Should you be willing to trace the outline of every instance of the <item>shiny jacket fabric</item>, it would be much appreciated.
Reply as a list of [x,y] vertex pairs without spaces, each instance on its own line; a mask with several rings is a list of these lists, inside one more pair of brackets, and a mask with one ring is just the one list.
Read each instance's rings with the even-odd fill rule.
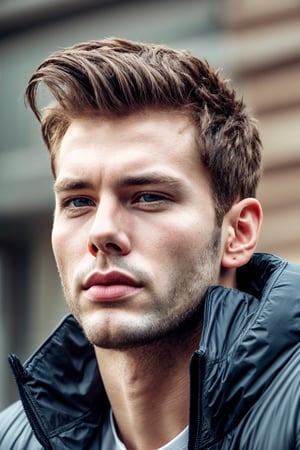
[[[191,396],[189,450],[201,449],[220,450],[238,449],[249,450],[277,450],[300,449],[300,267],[267,254],[256,254],[249,263],[238,271],[238,290],[217,286],[209,288],[205,300],[204,325],[200,345],[191,358]],[[92,346],[87,341],[72,316],[68,316],[37,352],[22,366],[14,355],[9,358],[19,387],[21,400],[0,414],[0,450],[74,449],[101,450],[101,426],[109,406],[103,387],[99,381],[99,374]]]

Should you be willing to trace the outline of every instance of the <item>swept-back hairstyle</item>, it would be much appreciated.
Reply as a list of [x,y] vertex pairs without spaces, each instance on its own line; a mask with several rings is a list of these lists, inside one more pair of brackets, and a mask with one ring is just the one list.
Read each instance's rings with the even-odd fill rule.
[[[218,70],[213,70],[208,63],[197,58],[187,51],[177,51],[161,45],[146,44],[122,39],[112,38],[96,41],[90,41],[67,48],[50,55],[37,69],[29,81],[26,91],[26,100],[41,123],[42,135],[50,153],[53,173],[55,177],[55,159],[62,138],[74,118],[88,115],[109,116],[125,115],[147,108],[184,110],[196,126],[197,146],[201,160],[210,173],[212,190],[218,223],[237,199],[255,196],[256,190],[260,175],[261,151],[261,144],[255,121],[247,112],[242,100],[238,99],[234,90],[227,81],[222,78]],[[38,107],[37,94],[38,87],[41,82],[47,86],[55,101],[44,110]]]

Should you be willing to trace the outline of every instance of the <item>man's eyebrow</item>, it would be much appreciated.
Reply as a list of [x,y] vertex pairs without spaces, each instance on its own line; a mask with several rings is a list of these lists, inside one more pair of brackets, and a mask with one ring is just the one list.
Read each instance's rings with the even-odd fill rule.
[[124,176],[120,181],[120,185],[126,187],[135,186],[139,186],[155,184],[160,184],[172,186],[176,187],[177,186],[178,188],[182,186],[182,183],[180,179],[176,177],[163,173],[153,172],[144,174],[136,175]]
[[79,179],[68,178],[64,178],[60,180],[56,182],[55,182],[53,187],[54,191],[58,193],[60,192],[64,192],[77,190],[90,189],[92,188],[92,184],[91,182]]
[[[171,187],[182,188],[182,183],[180,179],[176,177],[164,173],[152,172],[149,173],[136,175],[126,175],[121,177],[118,183],[119,187],[143,186],[148,185],[167,185]],[[62,179],[55,182],[53,188],[56,193],[72,191],[88,189],[92,189],[93,185],[90,181],[79,179],[66,177]]]

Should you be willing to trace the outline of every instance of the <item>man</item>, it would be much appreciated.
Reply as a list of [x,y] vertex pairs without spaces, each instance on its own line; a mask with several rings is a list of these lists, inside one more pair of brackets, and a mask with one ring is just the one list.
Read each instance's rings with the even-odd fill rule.
[[[80,44],[51,55],[34,73],[27,87],[27,101],[41,122],[43,137],[50,153],[56,202],[52,238],[53,248],[66,299],[72,313],[23,367],[15,356],[9,357],[22,399],[0,415],[0,449],[128,449],[132,450],[227,449],[279,450],[300,448],[299,394],[300,272],[298,267],[271,255],[254,254],[262,221],[261,207],[255,195],[260,173],[261,145],[256,125],[231,87],[210,67],[187,52],[118,39],[109,39]],[[55,101],[41,113],[37,100],[39,83],[47,85]]]

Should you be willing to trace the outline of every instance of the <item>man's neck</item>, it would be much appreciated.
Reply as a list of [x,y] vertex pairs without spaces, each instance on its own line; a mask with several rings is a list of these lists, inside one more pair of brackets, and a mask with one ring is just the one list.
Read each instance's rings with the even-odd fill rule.
[[198,345],[200,333],[198,328],[197,333],[187,339],[183,339],[176,344],[162,341],[154,344],[127,350],[111,350],[96,348],[96,355],[101,375],[113,412],[119,436],[128,450],[154,450],[164,445],[171,440],[187,426],[189,418],[189,400],[190,392],[189,367],[191,355]]

